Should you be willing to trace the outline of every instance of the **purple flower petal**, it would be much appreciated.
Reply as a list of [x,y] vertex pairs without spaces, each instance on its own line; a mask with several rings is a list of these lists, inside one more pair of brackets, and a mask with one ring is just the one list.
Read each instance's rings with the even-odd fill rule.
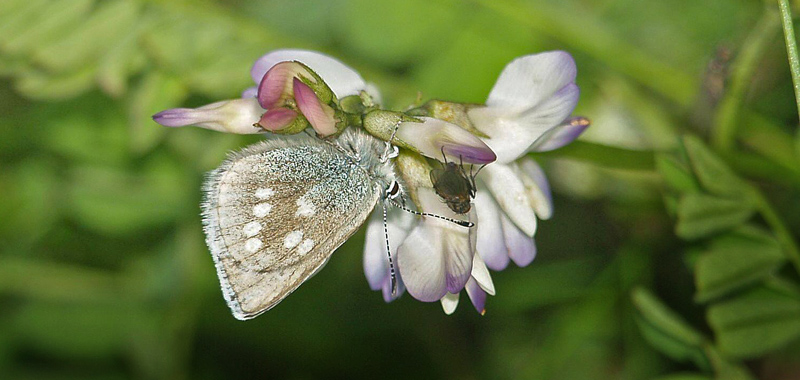
[[306,76],[310,76],[302,65],[295,62],[280,62],[272,67],[264,76],[258,86],[257,97],[260,105],[265,109],[270,109],[284,105],[287,99],[291,99],[294,95],[293,90],[293,81],[297,75],[304,73]]
[[312,89],[298,78],[293,78],[293,88],[295,99],[297,106],[318,134],[322,136],[328,136],[337,132],[336,125],[336,121],[334,117],[334,110],[329,106],[321,102]]
[[584,117],[573,117],[566,120],[559,125],[554,127],[547,131],[532,144],[528,150],[538,152],[543,152],[557,149],[568,144],[577,138],[584,130],[590,126],[590,121]]
[[533,238],[529,237],[516,227],[513,222],[503,215],[501,217],[501,222],[503,229],[503,233],[510,258],[518,267],[524,267],[530,264],[534,259],[536,255],[536,247]]
[[197,121],[196,112],[194,109],[186,108],[175,108],[162,111],[152,116],[153,120],[160,125],[168,127],[180,127],[193,124]]
[[465,162],[480,164],[485,164],[494,162],[497,156],[492,150],[482,147],[468,146],[464,145],[444,143],[442,145],[442,149],[446,155],[453,157],[457,157]]
[[465,288],[468,295],[472,303],[475,308],[481,315],[485,315],[485,303],[487,298],[487,294],[478,284],[475,280],[471,278],[467,283]]
[[293,122],[298,115],[298,113],[290,109],[281,107],[282,108],[275,108],[268,111],[263,114],[258,123],[260,126],[266,130],[273,131],[278,131],[286,127]]

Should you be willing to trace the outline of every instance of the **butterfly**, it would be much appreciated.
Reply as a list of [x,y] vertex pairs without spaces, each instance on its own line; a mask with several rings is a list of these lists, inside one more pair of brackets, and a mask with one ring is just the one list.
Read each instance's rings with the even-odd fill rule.
[[323,267],[334,251],[356,232],[379,202],[397,197],[402,192],[392,161],[382,156],[383,142],[357,128],[347,128],[337,139],[324,140],[302,134],[288,136],[277,135],[232,154],[220,167],[210,172],[205,184],[202,213],[206,242],[213,257],[223,294],[235,318],[245,320],[253,318],[275,306]]

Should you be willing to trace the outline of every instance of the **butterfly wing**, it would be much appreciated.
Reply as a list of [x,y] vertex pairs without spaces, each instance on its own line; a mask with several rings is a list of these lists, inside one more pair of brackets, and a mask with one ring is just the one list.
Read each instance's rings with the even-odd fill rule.
[[354,157],[319,140],[300,135],[291,137],[277,137],[251,146],[232,156],[210,174],[206,182],[203,215],[207,243],[214,259],[224,296],[235,317],[242,320],[253,318],[276,305],[323,266],[334,250],[346,241],[365,220],[380,197],[380,189],[364,168],[356,164]]

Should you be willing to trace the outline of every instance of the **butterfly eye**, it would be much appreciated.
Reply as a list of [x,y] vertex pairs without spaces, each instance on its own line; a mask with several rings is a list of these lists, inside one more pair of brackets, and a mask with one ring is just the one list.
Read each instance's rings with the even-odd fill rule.
[[398,182],[396,181],[392,181],[390,185],[388,187],[386,191],[388,198],[393,199],[395,198],[399,195],[400,191],[400,186]]

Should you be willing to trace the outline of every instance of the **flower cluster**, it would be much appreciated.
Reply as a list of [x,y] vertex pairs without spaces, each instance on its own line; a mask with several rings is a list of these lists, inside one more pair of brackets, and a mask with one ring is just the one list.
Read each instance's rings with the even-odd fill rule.
[[[466,228],[439,218],[419,217],[400,211],[390,213],[387,224],[390,250],[397,258],[397,291],[393,292],[386,250],[383,216],[379,209],[369,221],[364,250],[364,269],[370,288],[383,291],[384,299],[389,302],[407,292],[416,299],[427,302],[440,301],[447,314],[456,310],[461,290],[465,290],[475,308],[483,314],[487,296],[496,294],[489,270],[502,271],[511,261],[522,267],[531,263],[536,253],[534,238],[538,219],[549,219],[553,210],[549,187],[542,169],[527,153],[556,149],[574,140],[589,124],[588,119],[570,116],[578,101],[579,89],[575,83],[576,69],[572,56],[562,51],[548,52],[517,58],[506,66],[484,104],[480,105],[433,100],[402,113],[379,108],[380,96],[357,72],[331,57],[315,52],[299,50],[278,50],[259,58],[250,72],[257,85],[244,91],[241,98],[218,102],[194,109],[182,108],[163,111],[152,117],[160,124],[172,127],[192,125],[224,132],[242,134],[265,133],[292,134],[313,128],[319,138],[334,138],[347,127],[363,128],[374,136],[401,148],[395,163],[414,208],[422,212],[458,220],[468,219],[475,226]],[[461,168],[455,178],[464,177],[473,188],[474,200],[468,214],[458,214],[447,206],[439,196],[430,172],[439,166],[436,161],[457,162]],[[466,165],[485,165],[473,182]]]

